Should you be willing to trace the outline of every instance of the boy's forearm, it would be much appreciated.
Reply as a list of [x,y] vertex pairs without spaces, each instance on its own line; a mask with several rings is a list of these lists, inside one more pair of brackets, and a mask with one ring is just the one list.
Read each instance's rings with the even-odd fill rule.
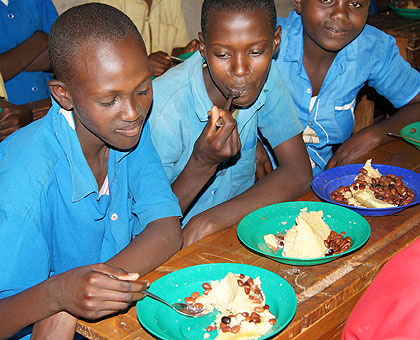
[[196,197],[205,185],[216,172],[217,166],[215,165],[210,166],[204,164],[198,160],[192,155],[189,160],[187,164],[176,180],[172,184],[172,189],[178,199],[182,212],[184,213],[191,203]]
[[0,339],[7,339],[19,331],[27,326],[51,316],[59,311],[57,304],[53,297],[52,278],[43,282],[20,293],[6,298],[0,299],[0,326]]
[[168,217],[153,221],[147,225],[146,229],[139,234],[130,244],[106,263],[114,267],[121,268],[129,272],[134,272],[138,273],[142,276],[151,271],[166,261],[182,247],[182,237],[180,223],[178,217]]
[[47,36],[45,32],[35,32],[32,36],[14,48],[4,53],[0,54],[0,72],[4,80],[7,81],[14,77],[18,74],[23,71],[43,52],[47,49]]
[[292,166],[284,166],[278,168],[264,177],[243,193],[235,197],[192,218],[184,230],[184,247],[204,237],[231,226],[238,224],[242,218],[253,211],[268,205],[280,202],[293,200],[300,197],[309,190],[312,177],[312,173],[310,169],[297,168]]

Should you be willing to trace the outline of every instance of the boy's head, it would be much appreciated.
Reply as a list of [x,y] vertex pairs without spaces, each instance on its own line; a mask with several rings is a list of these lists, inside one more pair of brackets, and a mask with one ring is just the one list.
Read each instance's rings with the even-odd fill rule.
[[276,28],[276,8],[273,0],[204,0],[202,8],[201,21],[202,31],[199,35],[200,41],[200,52],[207,62],[210,77],[205,78],[207,89],[211,98],[211,87],[215,87],[220,94],[227,98],[233,92],[240,92],[241,96],[233,101],[236,106],[243,107],[251,105],[258,97],[267,78],[271,63],[272,56],[277,52],[280,42],[280,36],[281,28]]
[[358,36],[365,26],[367,20],[370,0],[333,0],[329,1],[313,0],[295,0],[296,11],[301,15],[304,33],[304,38],[316,48],[320,47],[324,50],[331,52],[338,52]]
[[137,144],[145,118],[152,101],[151,77],[144,43],[136,27],[125,14],[113,7],[97,3],[91,3],[71,8],[58,17],[51,29],[48,42],[48,51],[55,78],[49,83],[52,94],[62,107],[68,110],[72,110],[78,136],[82,143],[86,139],[104,143],[119,149],[129,149]]

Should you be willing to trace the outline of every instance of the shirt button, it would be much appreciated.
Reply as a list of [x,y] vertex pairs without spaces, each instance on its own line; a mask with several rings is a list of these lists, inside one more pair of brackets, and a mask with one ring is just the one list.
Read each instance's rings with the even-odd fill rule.
[[211,193],[214,197],[216,195],[217,191],[217,189],[215,189],[211,191]]
[[34,86],[30,89],[33,89],[31,90],[35,92],[38,91],[38,87],[36,86]]
[[311,93],[311,89],[309,88],[308,87],[306,91],[308,94]]
[[312,122],[310,120],[308,124],[311,125],[312,125]]
[[118,219],[118,215],[115,213],[113,213],[111,217],[112,222],[113,221],[116,221]]
[[12,19],[16,16],[12,13],[8,13],[8,18],[10,19]]

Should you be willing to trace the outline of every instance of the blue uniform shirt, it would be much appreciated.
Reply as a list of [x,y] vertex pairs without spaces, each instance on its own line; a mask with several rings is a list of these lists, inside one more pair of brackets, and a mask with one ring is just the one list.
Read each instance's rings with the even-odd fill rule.
[[[49,33],[50,28],[58,15],[56,10],[51,0],[9,0],[9,6],[0,1],[0,53],[4,53],[13,48],[19,45],[30,37],[37,31],[42,31]],[[21,104],[49,97],[47,81],[52,77],[46,72],[31,72],[23,71],[5,83],[8,98],[12,103]]]
[[17,131],[0,144],[0,298],[13,295],[38,283],[55,274],[63,272],[75,267],[106,261],[119,252],[152,221],[164,217],[181,215],[177,199],[171,190],[169,182],[163,170],[158,155],[151,142],[149,125],[145,125],[138,147],[128,153],[110,149],[108,167],[109,195],[103,195],[99,198],[96,180],[85,159],[75,131],[60,111],[58,104],[54,103],[47,116]]
[[312,86],[303,65],[303,31],[301,17],[294,11],[289,14],[288,18],[278,18],[276,23],[282,27],[281,44],[276,63],[290,89],[294,101],[301,121],[305,128],[303,136],[312,162],[314,175],[322,171],[332,156],[332,146],[343,142],[351,136],[354,123],[354,108],[357,94],[366,82],[378,92],[392,102],[394,106],[398,108],[410,102],[420,91],[420,74],[401,57],[394,38],[371,26],[367,25],[358,37],[339,52],[328,71],[311,112],[309,108],[312,95]]
[[[153,82],[154,96],[152,111],[149,119],[151,127],[152,140],[161,158],[164,169],[171,183],[177,178],[187,163],[192,153],[195,143],[208,121],[208,112],[213,105],[207,93],[203,77],[203,57],[197,52],[182,64],[168,71]],[[195,215],[214,206],[232,198],[246,190],[253,185],[256,166],[257,127],[261,130],[262,134],[269,140],[273,148],[302,132],[302,126],[299,120],[293,103],[286,85],[276,67],[272,65],[268,78],[256,102],[248,109],[240,110],[236,119],[242,146],[238,159],[234,162],[226,162],[221,170],[217,174],[214,180],[200,197],[182,221],[183,227]]]

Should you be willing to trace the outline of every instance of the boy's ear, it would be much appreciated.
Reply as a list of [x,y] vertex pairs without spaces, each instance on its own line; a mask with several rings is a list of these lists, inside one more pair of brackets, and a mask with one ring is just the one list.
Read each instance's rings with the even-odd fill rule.
[[273,44],[273,55],[276,54],[279,49],[281,41],[281,35],[282,29],[280,25],[276,28],[276,29],[274,33]]
[[301,0],[294,0],[296,10],[298,14],[301,14]]
[[207,60],[206,55],[206,51],[205,46],[204,37],[202,33],[203,32],[199,32],[198,34],[199,40],[199,50],[202,57]]
[[62,82],[56,79],[51,79],[48,83],[51,93],[54,98],[59,104],[62,107],[66,110],[69,111],[73,109],[73,105],[71,97],[67,89],[66,85]]

